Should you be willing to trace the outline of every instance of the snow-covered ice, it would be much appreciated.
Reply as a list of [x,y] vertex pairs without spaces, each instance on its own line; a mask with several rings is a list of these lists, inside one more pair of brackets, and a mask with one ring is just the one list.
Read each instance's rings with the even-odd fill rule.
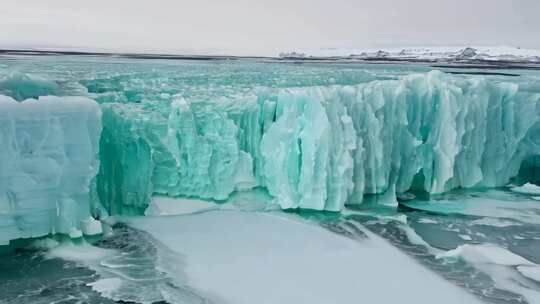
[[476,245],[466,244],[460,246],[453,250],[437,255],[437,258],[452,259],[462,259],[476,268],[490,276],[497,288],[523,295],[530,304],[536,304],[540,303],[540,289],[536,283],[526,280],[529,278],[533,280],[538,279],[540,265],[535,264],[505,248],[490,244],[484,244]]
[[480,303],[477,299],[426,269],[378,237],[368,232],[369,239],[358,241],[334,234],[318,226],[293,217],[280,214],[233,211],[212,211],[197,214],[161,217],[127,218],[129,225],[148,232],[157,240],[185,258],[185,272],[190,285],[207,291],[223,301],[233,303],[349,303],[362,300],[372,303],[393,303],[397,301],[407,303]]
[[330,57],[353,58],[361,59],[364,58],[378,58],[382,60],[389,59],[417,60],[438,61],[463,61],[475,59],[496,62],[495,61],[540,63],[540,50],[508,46],[438,46],[426,47],[420,46],[418,47],[409,47],[401,48],[397,47],[383,48],[338,48],[316,49],[303,49],[295,52],[283,53],[281,57],[284,58],[309,59],[310,56],[319,57]]

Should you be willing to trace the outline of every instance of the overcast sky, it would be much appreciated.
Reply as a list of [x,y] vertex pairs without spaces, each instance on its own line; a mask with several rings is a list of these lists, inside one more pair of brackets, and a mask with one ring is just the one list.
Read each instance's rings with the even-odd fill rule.
[[232,0],[226,1],[190,0],[0,0],[0,48],[13,47],[53,48],[68,47],[91,50],[175,52],[250,55],[274,55],[281,51],[324,48],[367,48],[413,46],[476,45],[488,46],[501,45],[540,48],[540,0],[325,0]]

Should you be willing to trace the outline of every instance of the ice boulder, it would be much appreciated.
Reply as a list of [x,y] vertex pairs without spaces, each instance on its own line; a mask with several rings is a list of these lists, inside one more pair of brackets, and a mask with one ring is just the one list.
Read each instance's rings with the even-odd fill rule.
[[59,90],[59,86],[53,81],[32,75],[17,72],[13,72],[3,77],[0,77],[0,94],[6,95],[20,101],[30,98],[37,98],[40,96],[55,95]]

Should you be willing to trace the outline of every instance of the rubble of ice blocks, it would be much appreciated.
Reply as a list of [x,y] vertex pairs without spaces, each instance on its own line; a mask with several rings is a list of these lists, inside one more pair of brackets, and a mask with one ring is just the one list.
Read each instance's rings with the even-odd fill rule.
[[97,180],[97,192],[107,211],[113,213],[142,213],[153,194],[226,200],[234,191],[260,187],[265,189],[282,208],[304,208],[320,210],[339,211],[346,204],[360,204],[366,194],[383,194],[381,203],[396,204],[395,194],[412,189],[432,193],[441,193],[455,188],[492,187],[505,185],[517,175],[523,162],[540,153],[540,94],[537,88],[516,83],[496,81],[483,77],[456,77],[435,71],[427,73],[404,76],[396,80],[378,80],[355,85],[339,85],[285,89],[260,89],[258,93],[241,100],[235,98],[190,102],[177,95],[169,104],[127,104],[111,103],[102,105],[104,129],[101,140],[101,168]]
[[101,225],[90,217],[90,187],[99,167],[98,146],[101,129],[101,112],[97,103],[85,97],[41,97],[37,100],[29,99],[19,103],[9,97],[0,96],[0,245],[5,245],[11,240],[19,238],[39,237],[51,233],[64,233],[74,237],[80,236],[82,232],[89,234],[100,233]]

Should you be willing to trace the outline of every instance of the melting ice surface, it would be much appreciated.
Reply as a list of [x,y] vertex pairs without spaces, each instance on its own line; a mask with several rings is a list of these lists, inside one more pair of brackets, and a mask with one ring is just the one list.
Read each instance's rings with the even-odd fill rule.
[[[124,301],[143,303],[349,303],[354,301],[436,303],[540,303],[540,190],[540,73],[524,70],[510,72],[518,77],[450,74],[421,65],[295,64],[248,61],[229,62],[163,61],[65,57],[43,58],[3,57],[0,63],[0,243],[19,250],[1,255],[0,270],[0,302],[15,303],[111,303]],[[92,236],[103,232],[103,238],[96,241]]]

